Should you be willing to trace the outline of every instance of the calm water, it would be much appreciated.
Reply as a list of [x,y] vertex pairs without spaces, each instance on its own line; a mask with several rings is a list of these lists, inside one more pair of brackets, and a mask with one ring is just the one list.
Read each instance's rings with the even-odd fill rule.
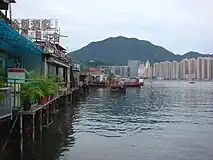
[[[42,146],[38,141],[34,159],[47,160],[131,160],[137,160],[141,159],[146,160],[213,160],[213,150],[212,146],[213,142],[213,82],[207,82],[203,83],[199,82],[193,85],[186,82],[159,82],[148,83],[140,89],[131,88],[127,90],[126,94],[111,93],[106,89],[91,90],[88,96],[83,97],[79,104],[73,107],[67,107],[56,116],[55,122],[50,129],[44,132]],[[30,148],[25,149],[25,160],[33,157],[30,152]]]

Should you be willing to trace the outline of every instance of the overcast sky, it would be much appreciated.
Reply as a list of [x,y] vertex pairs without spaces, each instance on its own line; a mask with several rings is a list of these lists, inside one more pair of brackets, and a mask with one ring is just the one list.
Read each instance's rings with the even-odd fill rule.
[[17,0],[17,3],[13,5],[13,17],[18,18],[53,18],[59,19],[61,34],[70,36],[67,38],[63,38],[62,42],[65,47],[69,46],[69,50],[75,50],[84,46],[93,41],[98,41],[110,37],[122,36],[131,37],[147,40],[157,45],[160,45],[177,54],[182,54],[191,50],[203,53],[213,53],[213,0],[34,0]]

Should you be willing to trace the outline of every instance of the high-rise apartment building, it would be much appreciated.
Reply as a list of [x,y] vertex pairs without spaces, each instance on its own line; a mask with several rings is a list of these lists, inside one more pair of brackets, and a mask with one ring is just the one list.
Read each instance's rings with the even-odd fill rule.
[[211,80],[212,78],[212,64],[211,66],[212,62],[212,58],[210,57],[208,57],[207,60],[207,80]]
[[138,70],[138,77],[145,77],[145,70],[146,68],[144,63],[142,62],[140,62]]
[[193,58],[187,59],[183,59],[183,60],[179,62],[175,61],[171,62],[167,61],[166,62],[154,63],[153,66],[153,76],[158,78],[173,79],[192,79],[205,80],[209,80],[213,79],[213,58],[211,57],[198,57],[197,59]]
[[201,75],[202,69],[202,57],[198,57],[196,61],[197,61],[196,65],[197,63],[196,72],[196,78],[199,80],[203,79],[202,78],[202,73]]
[[180,63],[180,79],[187,79],[188,77],[188,59],[183,59]]
[[128,65],[130,73],[130,77],[132,77],[133,78],[138,76],[139,61],[137,60],[128,60]]
[[206,80],[207,78],[207,62],[208,58],[207,57],[203,57],[205,58],[202,58],[201,69],[201,76],[202,80]]
[[111,66],[111,73],[118,77],[129,77],[129,67],[127,66]]
[[188,78],[191,79],[195,79],[196,78],[197,64],[197,60],[194,58],[192,58],[188,60]]

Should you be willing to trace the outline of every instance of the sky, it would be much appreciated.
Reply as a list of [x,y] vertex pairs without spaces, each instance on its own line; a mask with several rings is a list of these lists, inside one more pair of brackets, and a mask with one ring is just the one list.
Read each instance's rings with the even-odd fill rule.
[[17,3],[12,5],[13,18],[50,18],[59,20],[60,30],[62,35],[67,35],[69,38],[61,38],[61,41],[64,47],[68,47],[70,52],[81,48],[93,41],[97,41],[105,39],[109,37],[125,36],[130,38],[133,37],[143,40],[147,40],[154,44],[162,46],[176,54],[183,54],[189,51],[196,51],[202,53],[213,53],[213,0],[34,0],[17,0]]

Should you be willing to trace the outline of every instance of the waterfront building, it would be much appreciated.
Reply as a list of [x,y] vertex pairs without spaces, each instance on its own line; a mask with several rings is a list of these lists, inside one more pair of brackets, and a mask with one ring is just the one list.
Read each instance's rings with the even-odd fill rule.
[[129,77],[129,67],[127,66],[120,66],[121,70],[121,75],[120,73],[121,77]]
[[129,77],[129,67],[127,66],[111,66],[110,72],[114,75],[118,77]]
[[153,66],[153,77],[157,78],[158,76],[159,78],[159,73],[158,69],[159,63],[154,63]]
[[183,79],[187,79],[188,77],[188,59],[183,59],[180,63],[181,77],[179,78]]
[[201,69],[201,79],[204,80],[208,79],[207,74],[207,69],[208,71],[207,67],[208,69],[207,64],[208,59],[209,58],[206,57],[202,58]]
[[147,68],[151,67],[150,63],[147,59],[145,66]]
[[151,66],[147,68],[147,77],[148,79],[152,79],[153,77],[153,68]]
[[196,76],[197,74],[196,78],[199,80],[203,79],[202,78],[202,73],[201,75],[202,71],[202,57],[198,57],[196,61],[197,61],[196,65],[197,63],[196,72]]
[[211,80],[213,78],[212,75],[212,58],[211,57],[207,57],[207,80]]
[[138,77],[145,77],[145,70],[146,68],[143,62],[140,62],[138,70]]
[[175,61],[170,62],[168,61],[158,63],[154,63],[153,66],[153,76],[155,77],[167,79],[192,79],[205,80],[209,80],[213,79],[213,58],[211,57],[199,57],[196,59],[197,58],[184,59],[179,62]]
[[192,58],[188,60],[188,78],[191,79],[195,79],[197,76],[197,71],[196,73],[197,69],[197,60],[194,58]]

